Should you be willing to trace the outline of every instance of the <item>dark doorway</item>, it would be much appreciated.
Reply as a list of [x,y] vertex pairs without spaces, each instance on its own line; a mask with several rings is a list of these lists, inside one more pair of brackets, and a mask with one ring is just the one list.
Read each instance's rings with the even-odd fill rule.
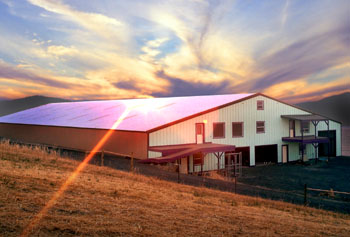
[[261,163],[270,162],[277,163],[278,159],[277,147],[278,147],[276,143],[275,145],[271,145],[255,146],[255,161],[257,165],[257,163]]
[[[249,166],[250,164],[250,147],[236,147],[234,152],[237,153],[242,152],[242,165],[245,166]],[[227,164],[227,161],[225,161],[225,164]]]
[[295,120],[290,120],[289,123],[289,137],[295,137]]
[[[335,130],[331,130],[329,131],[330,149],[330,156],[335,157],[336,155],[336,132]],[[328,155],[328,151],[329,147],[328,143],[323,143],[319,144],[319,157],[329,156]],[[318,136],[323,137],[328,137],[328,131],[318,131]]]

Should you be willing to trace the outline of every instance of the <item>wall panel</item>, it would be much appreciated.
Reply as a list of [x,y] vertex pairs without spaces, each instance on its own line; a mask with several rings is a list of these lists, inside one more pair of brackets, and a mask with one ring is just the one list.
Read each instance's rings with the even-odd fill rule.
[[[69,148],[83,150],[91,150],[98,143],[108,130],[59,127],[47,126],[27,125],[5,124],[0,124],[0,136],[11,139],[29,143],[34,143],[52,145],[65,148]],[[138,132],[113,131],[113,132],[110,138],[103,147],[104,150],[123,154],[127,156],[133,155],[136,158],[143,159],[147,159],[147,133]]]

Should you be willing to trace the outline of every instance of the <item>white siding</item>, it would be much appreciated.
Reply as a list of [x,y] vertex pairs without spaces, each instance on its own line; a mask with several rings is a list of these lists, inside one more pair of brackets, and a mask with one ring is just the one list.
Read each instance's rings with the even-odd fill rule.
[[159,157],[163,154],[160,152],[149,151],[148,154],[149,157],[147,158],[154,158]]
[[[281,119],[281,115],[302,114],[310,114],[304,111],[269,98],[262,96],[257,96],[252,98],[190,119],[159,130],[152,132],[149,136],[150,146],[158,146],[195,143],[195,123],[202,123],[206,120],[205,129],[205,141],[214,143],[235,145],[237,147],[243,147],[250,146],[250,164],[255,166],[255,160],[254,147],[258,145],[278,144],[278,162],[282,162],[281,153],[281,148],[282,144],[288,144],[282,142],[282,137],[289,137],[289,119]],[[225,122],[225,138],[217,139],[213,138],[213,122]],[[244,136],[239,138],[232,138],[232,122],[244,122]],[[217,169],[217,158],[211,154],[206,155],[206,161],[204,166],[204,170],[213,169]],[[289,160],[295,160],[299,158],[299,148],[298,144],[289,144],[289,156]],[[256,133],[256,121],[265,121],[265,133],[259,134]],[[264,100],[264,110],[257,110],[257,100]],[[300,124],[296,121],[296,135],[300,135]],[[307,150],[311,158],[312,154],[312,145],[308,145]],[[305,135],[313,134],[313,126],[310,124],[310,132]],[[150,152],[148,157],[153,157]],[[192,161],[190,160],[190,166]]]

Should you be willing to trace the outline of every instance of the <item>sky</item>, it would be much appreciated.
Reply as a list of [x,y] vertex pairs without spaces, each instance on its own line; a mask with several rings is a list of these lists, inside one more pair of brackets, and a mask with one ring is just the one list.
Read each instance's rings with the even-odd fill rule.
[[350,91],[350,0],[274,0],[240,0],[236,1],[174,0],[165,1],[145,0],[101,0],[97,1],[77,0],[0,0],[0,99],[13,99],[34,95],[38,95],[83,100],[201,95],[261,92],[267,95],[292,103],[315,100],[328,96]]

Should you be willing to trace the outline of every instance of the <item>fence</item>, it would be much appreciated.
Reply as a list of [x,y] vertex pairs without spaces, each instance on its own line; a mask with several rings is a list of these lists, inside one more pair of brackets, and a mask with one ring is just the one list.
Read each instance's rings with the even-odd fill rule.
[[304,205],[307,205],[308,203],[308,191],[313,191],[318,192],[322,194],[322,192],[324,196],[334,197],[336,195],[334,194],[350,195],[350,192],[336,191],[332,190],[334,189],[326,190],[322,189],[312,188],[307,187],[307,184],[305,184],[304,187]]

